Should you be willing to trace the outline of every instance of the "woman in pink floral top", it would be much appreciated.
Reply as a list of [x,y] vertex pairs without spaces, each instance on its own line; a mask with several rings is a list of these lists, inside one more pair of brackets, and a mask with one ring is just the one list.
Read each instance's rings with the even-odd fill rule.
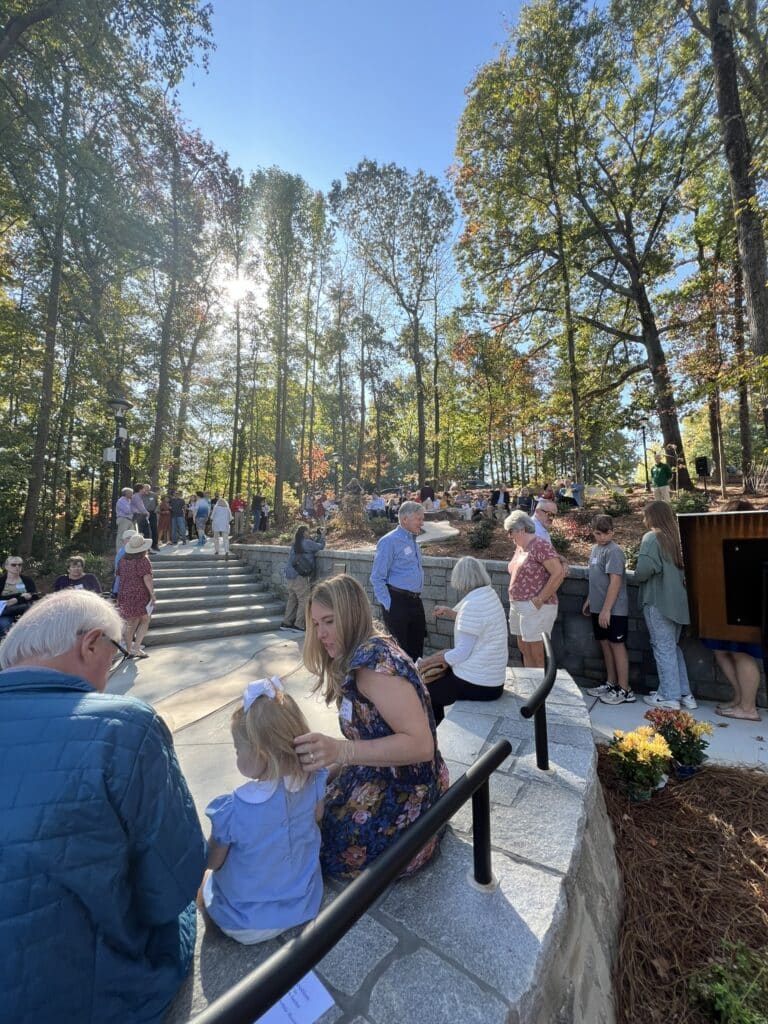
[[516,637],[526,667],[544,668],[545,662],[544,646],[541,637],[543,633],[551,634],[557,615],[558,607],[556,593],[565,575],[559,556],[551,544],[536,535],[534,520],[521,511],[514,511],[505,519],[504,527],[511,534],[515,544],[515,552],[508,566],[510,577],[509,591],[510,605],[509,621],[510,633]]
[[[373,625],[366,593],[353,577],[343,574],[317,583],[311,593],[303,662],[318,678],[317,690],[337,706],[343,740],[315,732],[300,736],[294,741],[304,771],[330,768],[322,824],[321,866],[328,875],[352,879],[384,850],[448,788],[448,772],[438,749],[431,702],[414,664],[390,636],[381,635]],[[402,872],[410,876],[432,858],[441,838],[435,835]]]

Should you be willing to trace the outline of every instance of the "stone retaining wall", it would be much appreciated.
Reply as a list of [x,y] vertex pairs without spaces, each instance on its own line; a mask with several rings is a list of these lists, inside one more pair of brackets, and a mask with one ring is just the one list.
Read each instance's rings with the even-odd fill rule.
[[[590,620],[580,614],[587,591],[587,567],[571,565],[568,577],[559,591],[559,613],[552,636],[559,667],[567,669],[582,686],[604,681],[604,670],[599,646],[594,639]],[[426,583],[423,593],[428,628],[427,649],[437,649],[450,645],[454,624],[449,620],[434,619],[432,612],[436,604],[455,604],[458,598],[448,583],[456,559],[427,556],[422,548]],[[657,689],[658,679],[646,627],[638,604],[638,586],[631,571],[627,573],[629,604],[628,647],[631,685],[641,692]],[[713,655],[694,638],[690,636],[682,641],[692,689],[696,696],[710,700],[725,700],[732,691],[717,669]],[[240,558],[252,565],[256,573],[278,593],[285,592],[282,570],[287,560],[288,547],[283,546],[234,544],[233,548]],[[350,573],[363,585],[372,601],[374,600],[369,578],[373,557],[372,550],[327,550],[317,554],[318,576],[326,576],[343,571]],[[508,576],[505,562],[486,560],[484,564],[506,608]],[[766,681],[762,678],[757,704],[767,708]],[[519,652],[511,647],[511,662],[519,664]]]

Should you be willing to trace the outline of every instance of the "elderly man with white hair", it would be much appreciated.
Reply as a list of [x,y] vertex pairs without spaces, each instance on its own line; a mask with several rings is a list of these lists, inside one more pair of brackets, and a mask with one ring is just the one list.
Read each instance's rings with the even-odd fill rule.
[[551,544],[551,537],[550,532],[554,518],[557,513],[557,505],[553,500],[542,498],[537,502],[533,516],[535,531],[536,535]]
[[205,844],[192,799],[178,764],[169,731],[150,706],[130,697],[104,693],[110,666],[120,646],[121,620],[111,604],[93,593],[71,590],[42,599],[11,631],[0,648],[0,884],[0,977],[4,1018],[19,1024],[56,1020],[60,1024],[101,1024],[106,1021],[159,1022],[189,969],[195,941],[195,895],[205,868]]
[[121,496],[116,500],[115,511],[117,527],[116,534],[116,548],[118,549],[122,546],[124,533],[130,529],[135,530],[133,522],[133,512],[131,502],[134,493],[133,489],[129,487],[124,487],[121,492]]
[[414,660],[423,654],[426,619],[421,597],[424,581],[420,550],[416,539],[421,531],[424,520],[424,509],[420,502],[404,501],[398,511],[399,526],[378,541],[370,578],[374,593],[382,608],[385,625],[404,651]]

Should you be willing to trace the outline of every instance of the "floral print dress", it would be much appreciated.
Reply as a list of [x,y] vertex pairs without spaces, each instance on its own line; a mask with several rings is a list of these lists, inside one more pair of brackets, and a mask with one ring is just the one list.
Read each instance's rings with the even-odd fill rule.
[[[353,878],[388,847],[396,837],[448,789],[448,771],[437,748],[435,725],[428,694],[412,662],[390,637],[375,636],[361,644],[353,655],[349,672],[343,681],[339,720],[342,733],[349,740],[368,740],[393,735],[393,731],[373,704],[357,690],[355,669],[362,668],[405,679],[413,685],[428,716],[435,745],[435,759],[424,763],[395,767],[376,767],[353,765],[344,768],[328,786],[322,827],[321,865],[327,874],[341,878]],[[433,857],[441,838],[439,833],[431,839],[404,870],[403,876],[412,875]]]

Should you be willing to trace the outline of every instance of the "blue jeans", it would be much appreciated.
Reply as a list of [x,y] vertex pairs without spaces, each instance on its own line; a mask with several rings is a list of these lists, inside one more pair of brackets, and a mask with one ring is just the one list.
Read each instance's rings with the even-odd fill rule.
[[682,628],[680,624],[674,622],[666,617],[654,606],[643,606],[643,612],[649,634],[659,679],[658,696],[665,700],[677,700],[690,694],[690,688],[685,661],[678,643]]
[[4,636],[13,624],[15,621],[14,617],[5,615],[1,615],[0,618],[0,637]]
[[186,527],[184,515],[171,517],[171,537],[172,543],[176,543],[178,541],[182,541],[186,543]]

